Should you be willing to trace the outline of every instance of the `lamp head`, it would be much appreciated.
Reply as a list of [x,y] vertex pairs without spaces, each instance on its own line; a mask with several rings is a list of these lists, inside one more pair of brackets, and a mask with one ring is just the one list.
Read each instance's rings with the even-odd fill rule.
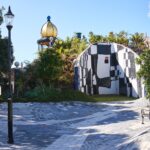
[[13,21],[14,17],[14,15],[11,10],[10,6],[9,5],[8,11],[4,16],[5,18],[6,26],[12,26]]

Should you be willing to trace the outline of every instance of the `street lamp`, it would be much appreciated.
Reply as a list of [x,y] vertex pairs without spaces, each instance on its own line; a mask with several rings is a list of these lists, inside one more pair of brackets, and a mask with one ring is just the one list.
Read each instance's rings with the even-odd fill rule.
[[12,57],[12,51],[11,36],[11,30],[13,26],[12,25],[13,20],[14,16],[14,15],[11,10],[10,6],[9,5],[8,11],[4,16],[4,18],[5,16],[6,26],[8,30],[8,58],[9,64],[8,62],[9,68],[9,88],[8,103],[8,142],[9,144],[13,144],[14,143],[13,136],[13,116],[12,101],[12,92],[11,77],[11,73]]

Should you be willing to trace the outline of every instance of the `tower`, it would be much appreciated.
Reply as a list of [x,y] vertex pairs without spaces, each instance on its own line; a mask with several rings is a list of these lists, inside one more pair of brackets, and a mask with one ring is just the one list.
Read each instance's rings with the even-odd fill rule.
[[47,22],[42,26],[41,31],[41,40],[40,38],[37,42],[39,47],[39,50],[41,50],[45,47],[44,46],[48,47],[52,47],[54,43],[57,36],[57,30],[56,26],[52,23],[50,19],[52,18],[49,16],[47,18]]

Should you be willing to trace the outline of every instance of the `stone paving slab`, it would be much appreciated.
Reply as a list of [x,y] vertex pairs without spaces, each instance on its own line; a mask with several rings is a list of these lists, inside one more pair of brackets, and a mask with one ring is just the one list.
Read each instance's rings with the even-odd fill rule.
[[[13,103],[14,117],[14,139],[15,143],[12,145],[7,144],[7,103],[0,103],[0,150],[52,150],[105,150],[107,149],[112,150],[121,149],[121,148],[125,149],[124,143],[137,134],[137,131],[141,131],[148,127],[148,125],[141,126],[140,116],[138,107],[132,102],[105,103],[91,103],[73,102],[69,103],[65,102],[65,103]],[[138,144],[131,142],[132,147],[138,149]]]

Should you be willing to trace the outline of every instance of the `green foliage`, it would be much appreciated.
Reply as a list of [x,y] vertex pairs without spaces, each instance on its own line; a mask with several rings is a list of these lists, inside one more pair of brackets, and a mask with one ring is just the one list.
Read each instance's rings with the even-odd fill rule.
[[101,35],[95,35],[93,32],[89,32],[89,42],[92,44],[99,42],[104,42],[105,40],[103,36]]
[[8,85],[7,87],[8,79],[9,64],[8,53],[8,40],[7,38],[1,39],[0,37],[0,82],[2,89],[2,93],[3,97],[4,97],[6,98],[8,94]]
[[[2,74],[7,74],[9,67],[9,61],[8,46],[8,39],[7,38],[1,39],[0,37],[0,74],[2,77]],[[11,55],[11,59],[10,57],[12,64],[14,60],[13,51],[13,47],[11,47],[11,51],[10,53]]]
[[147,93],[147,97],[150,98],[150,50],[146,50],[139,56],[141,57],[137,58],[137,62],[140,66],[140,71],[139,69],[138,75],[139,77],[144,79],[144,83],[146,88]]
[[39,54],[39,58],[37,62],[37,77],[42,80],[45,84],[48,82],[53,82],[57,80],[61,72],[62,68],[63,62],[60,55],[55,49],[51,48],[47,49],[43,50],[45,51],[40,51]]
[[24,94],[25,89],[26,91],[25,86],[27,79],[28,81],[28,76],[27,76],[25,71],[21,69],[14,69],[15,75],[15,91],[14,95],[17,97],[22,97]]
[[96,35],[92,32],[89,32],[89,42],[93,44],[99,42],[114,42],[119,44],[123,44],[124,45],[132,48],[135,52],[140,53],[145,49],[147,49],[149,45],[146,41],[143,33],[137,33],[137,32],[133,34],[128,34],[128,33],[124,31],[120,31],[119,33],[109,32],[108,35],[104,36],[100,35]]
[[63,89],[51,87],[50,86],[48,87],[44,86],[44,93],[43,91],[43,87],[42,87],[39,86],[34,89],[27,92],[26,93],[25,98],[14,98],[15,101],[20,102],[52,102],[69,101],[76,101],[93,102],[102,102],[119,101],[128,100],[132,100],[135,98],[130,98],[125,96],[113,95],[103,95],[99,96],[99,95],[90,96],[85,94],[78,91],[75,91],[71,89]]
[[[82,39],[75,37],[68,37],[64,40],[58,38],[55,42],[53,48],[49,49],[46,49],[40,52],[39,53],[39,58],[34,61],[30,66],[30,68],[28,65],[28,70],[29,74],[27,79],[29,79],[28,83],[30,83],[34,85],[39,85],[39,80],[41,80],[40,85],[42,80],[42,84],[49,84],[49,82],[54,83],[62,87],[65,86],[71,86],[73,82],[73,74],[74,76],[73,67],[73,62],[82,51],[85,50],[89,43],[106,42],[115,42],[128,46],[132,47],[135,52],[140,46],[140,51],[142,51],[146,46],[143,47],[139,45],[144,45],[144,38],[142,33],[136,33],[129,36],[128,32],[122,31],[118,33],[110,32],[107,36],[97,35],[96,35],[92,32],[89,33],[89,39],[87,39],[84,35]],[[37,80],[35,84],[35,79]],[[30,80],[33,79],[34,81]]]
[[76,59],[78,55],[79,54],[84,50],[85,50],[88,45],[87,41],[88,40],[84,37],[80,39],[76,37],[72,37],[72,38],[67,37],[66,40],[64,40],[58,39],[55,43],[53,48],[59,53],[63,62],[63,65],[61,73],[58,79],[59,85],[60,86],[71,86],[73,82],[73,74],[74,76],[73,69],[73,63],[74,59]]
[[112,33],[114,32],[109,32],[107,39],[109,39],[106,41],[113,42],[117,42],[117,38],[116,34]]
[[64,101],[62,100],[66,101],[69,100],[67,101],[74,100],[81,100],[81,98],[86,99],[87,97],[88,96],[84,94],[76,91],[63,89],[63,90],[59,88],[55,88],[51,86],[46,86],[44,85],[43,87],[39,86],[35,88],[34,89],[27,92],[26,91],[25,98],[26,100],[33,101]]
[[[82,51],[85,50],[90,43],[105,42],[115,42],[127,46],[131,47],[134,51],[138,52],[142,52],[143,50],[147,48],[147,46],[145,43],[144,34],[140,33],[136,33],[131,35],[124,31],[122,31],[118,33],[110,32],[106,36],[94,34],[93,32],[89,32],[89,36],[88,40],[84,35],[81,39],[76,37],[68,37],[64,40],[58,38],[55,42],[52,48],[45,49],[39,52],[38,55],[39,57],[30,64],[26,65],[26,70],[23,75],[22,79],[18,80],[18,84],[20,88],[23,92],[26,91],[32,91],[31,96],[33,93],[34,97],[38,93],[40,93],[39,86],[45,96],[48,95],[52,92],[49,92],[49,94],[46,89],[51,85],[55,86],[55,88],[61,88],[59,89],[67,88],[71,88],[73,84],[74,70],[73,66],[73,62]],[[51,91],[57,95],[59,95],[59,91],[49,90],[51,89],[47,90]],[[41,95],[43,94],[38,94]]]
[[8,39],[0,39],[0,71],[1,75],[2,73],[6,73],[8,70]]
[[120,44],[122,44],[126,46],[128,46],[129,42],[128,33],[124,31],[122,31],[117,34],[117,38],[116,42]]
[[38,86],[34,88],[34,89],[29,91],[25,93],[26,98],[37,99],[46,100],[52,97],[53,94],[53,97],[57,96],[59,94],[59,90],[58,90],[55,88],[48,86],[50,87],[48,87],[44,85],[43,84],[43,88],[42,86]]
[[145,38],[143,33],[139,33],[135,32],[137,33],[131,35],[130,40],[131,47],[135,50],[133,51],[137,51],[135,52],[140,53],[145,49],[147,48],[146,41],[145,43]]

